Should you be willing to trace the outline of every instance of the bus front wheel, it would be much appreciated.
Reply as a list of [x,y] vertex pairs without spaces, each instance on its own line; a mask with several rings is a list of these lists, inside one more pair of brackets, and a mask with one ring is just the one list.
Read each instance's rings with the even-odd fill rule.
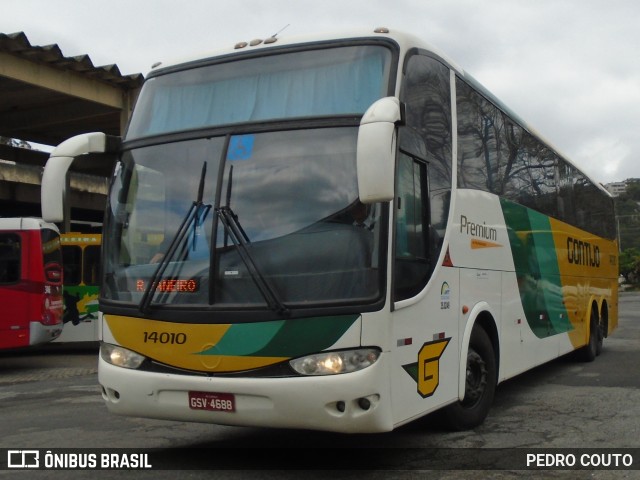
[[487,334],[483,328],[475,326],[471,335],[467,357],[465,388],[465,394],[463,400],[445,407],[444,412],[445,421],[450,428],[457,431],[471,429],[483,423],[492,405],[497,379],[496,361],[493,346]]

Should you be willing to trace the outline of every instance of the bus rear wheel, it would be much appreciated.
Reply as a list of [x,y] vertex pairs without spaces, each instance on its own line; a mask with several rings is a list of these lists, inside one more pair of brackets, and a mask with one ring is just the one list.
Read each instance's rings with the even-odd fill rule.
[[493,346],[487,334],[483,328],[476,326],[472,332],[467,357],[465,388],[465,394],[464,399],[448,406],[443,411],[445,420],[449,428],[460,431],[474,428],[483,423],[492,405],[497,379],[496,361]]
[[603,346],[603,340],[604,334],[603,327],[599,319],[597,308],[594,306],[591,310],[589,330],[589,339],[587,344],[579,350],[579,358],[584,362],[591,362],[601,353]]

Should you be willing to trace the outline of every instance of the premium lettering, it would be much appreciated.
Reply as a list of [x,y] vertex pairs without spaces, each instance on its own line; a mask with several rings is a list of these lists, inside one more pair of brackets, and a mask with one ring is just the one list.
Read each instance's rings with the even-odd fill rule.
[[497,229],[487,226],[485,223],[481,224],[476,223],[468,220],[467,216],[461,215],[460,222],[460,233],[464,233],[468,235],[481,238],[486,240],[497,241]]

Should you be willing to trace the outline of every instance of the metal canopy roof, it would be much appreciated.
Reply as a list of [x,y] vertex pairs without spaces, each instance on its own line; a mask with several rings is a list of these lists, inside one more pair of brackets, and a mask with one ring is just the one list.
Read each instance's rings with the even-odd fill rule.
[[0,135],[48,145],[56,145],[71,136],[86,132],[99,131],[114,135],[120,135],[135,96],[143,80],[143,74],[121,75],[117,65],[94,66],[88,55],[65,57],[57,44],[42,46],[33,46],[23,32],[9,34],[0,33]]
[[[120,135],[126,125],[133,104],[143,80],[142,74],[122,75],[116,65],[94,66],[88,55],[65,57],[57,45],[37,46],[31,44],[23,32],[9,34],[0,33],[0,136],[47,145],[54,146],[71,137],[82,133],[99,131],[112,135]],[[34,149],[19,148],[8,145],[0,145],[0,216],[40,216],[40,185],[42,168],[48,159],[48,153]],[[106,197],[106,176],[110,170],[106,166],[102,172],[83,168],[80,162],[72,167],[70,202],[74,221],[101,223]],[[79,172],[91,173],[83,177]],[[96,165],[103,166],[104,162],[97,162]]]

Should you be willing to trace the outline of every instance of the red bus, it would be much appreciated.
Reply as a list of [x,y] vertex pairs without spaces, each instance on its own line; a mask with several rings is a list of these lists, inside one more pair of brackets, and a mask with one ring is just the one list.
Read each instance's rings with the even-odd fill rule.
[[23,347],[46,343],[58,337],[62,331],[63,321],[63,282],[62,257],[59,232],[55,225],[36,218],[0,218],[0,306],[0,349]]

